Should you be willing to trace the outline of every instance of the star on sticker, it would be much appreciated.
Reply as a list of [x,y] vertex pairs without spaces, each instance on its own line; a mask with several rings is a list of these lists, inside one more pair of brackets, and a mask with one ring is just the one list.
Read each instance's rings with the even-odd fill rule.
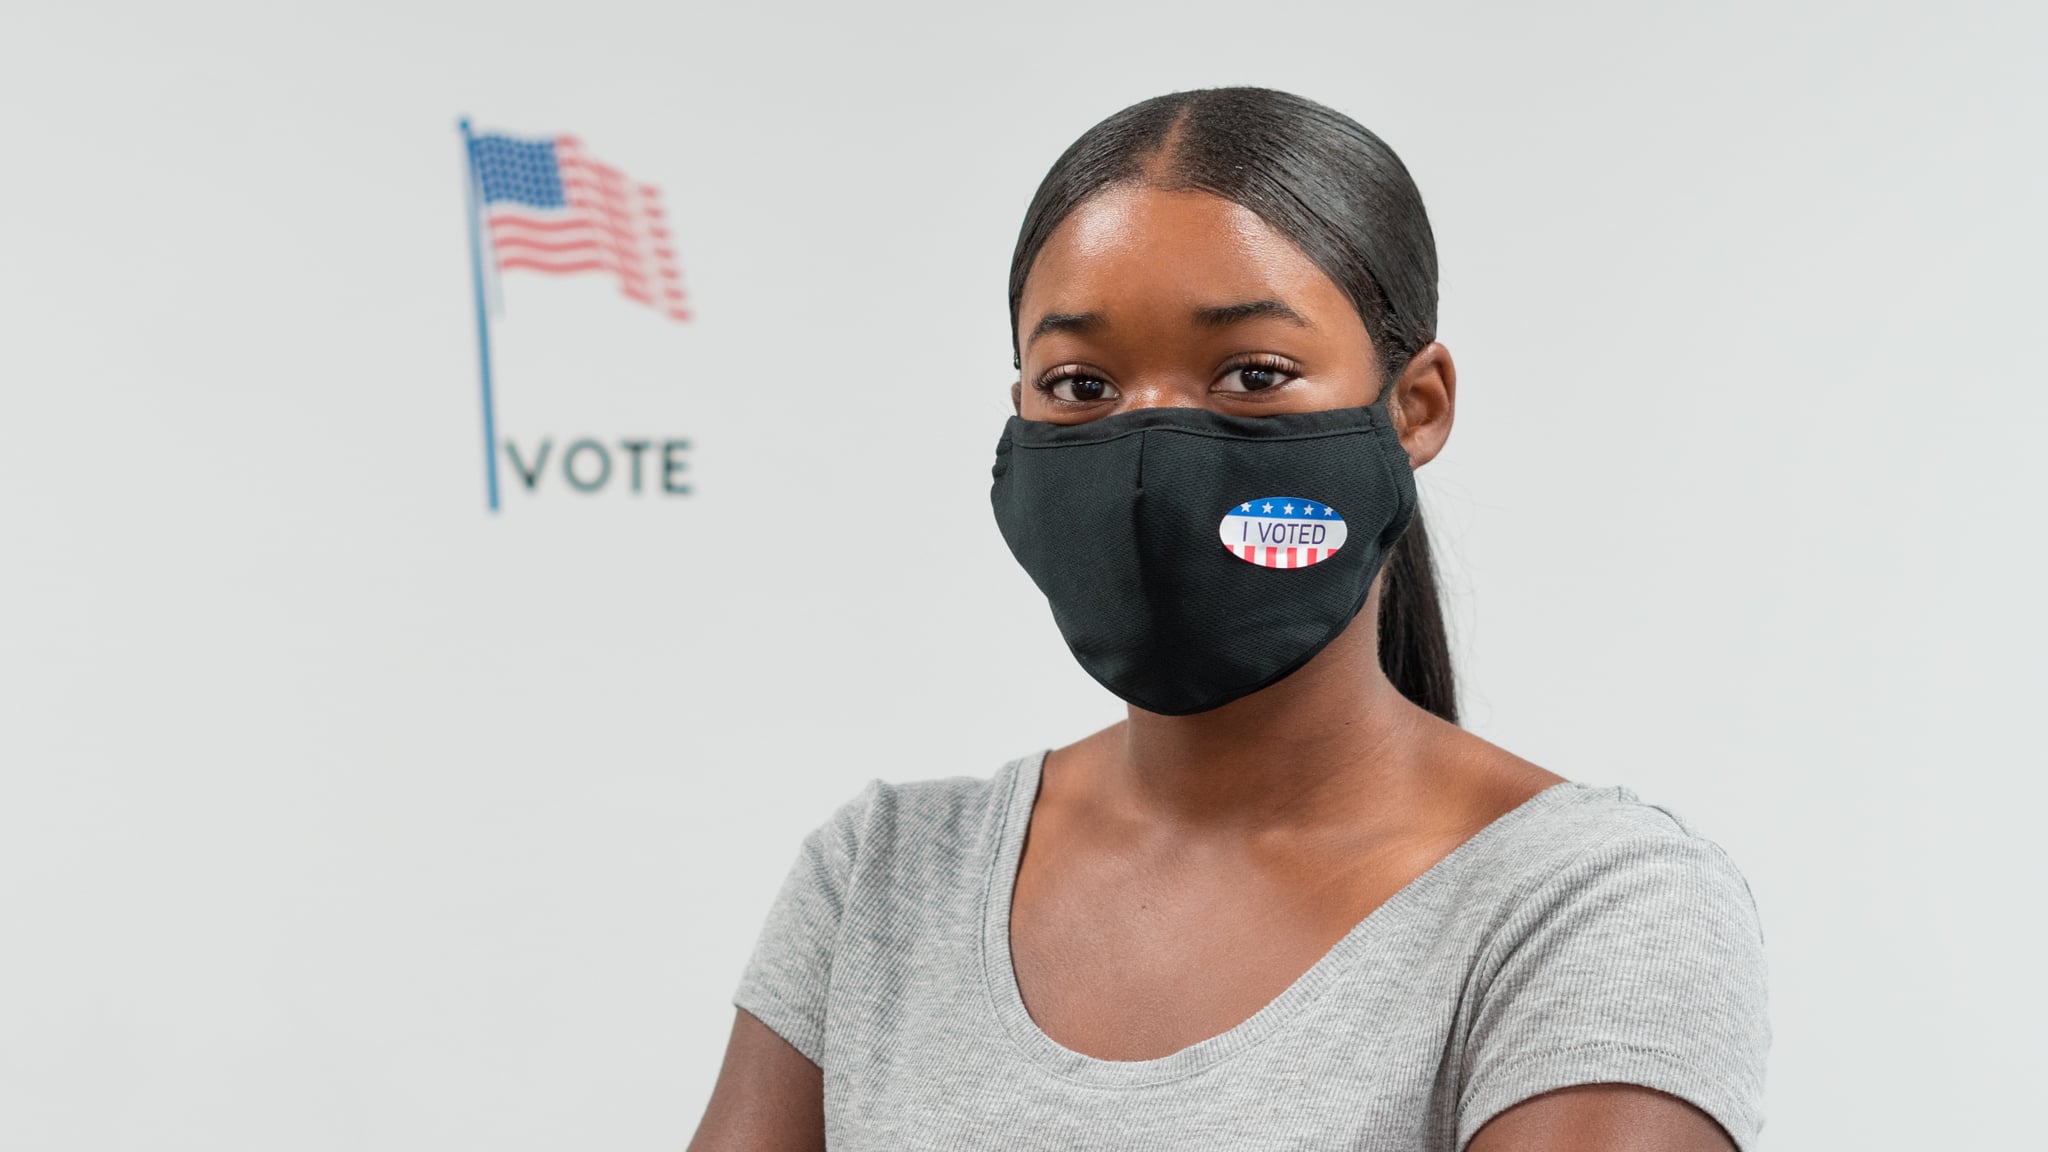
[[1324,514],[1325,516],[1334,515],[1334,509],[1325,505]]
[[1262,511],[1266,513],[1270,513],[1273,506],[1269,503],[1267,503],[1262,506]]
[[1251,503],[1245,503],[1241,506],[1241,510],[1245,512],[1250,512],[1252,507]]
[[1294,507],[1291,503],[1284,506],[1284,512],[1291,515],[1294,511]]

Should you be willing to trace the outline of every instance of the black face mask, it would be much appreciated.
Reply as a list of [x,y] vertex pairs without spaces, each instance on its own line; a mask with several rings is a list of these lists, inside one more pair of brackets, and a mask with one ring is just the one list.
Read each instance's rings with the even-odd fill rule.
[[1301,667],[1340,633],[1364,606],[1370,585],[1417,508],[1413,472],[1382,400],[1363,407],[1252,417],[1230,416],[1199,408],[1148,408],[1072,426],[1010,417],[997,447],[992,498],[998,527],[1015,556],[1047,598],[1056,623],[1081,666],[1114,694],[1146,711],[1177,716],[1209,710],[1266,687]]

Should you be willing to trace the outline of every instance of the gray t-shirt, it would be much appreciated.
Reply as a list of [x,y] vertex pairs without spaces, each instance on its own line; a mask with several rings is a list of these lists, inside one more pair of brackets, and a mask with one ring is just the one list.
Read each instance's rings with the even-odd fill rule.
[[1459,1151],[1490,1117],[1527,1097],[1574,1084],[1624,1081],[1687,1099],[1718,1121],[1744,1152],[1756,1148],[1769,1033],[1761,926],[1746,882],[1721,848],[1625,788],[1557,783],[1496,820],[1368,915],[1278,997],[1238,1026],[1159,1059],[1104,1061],[1063,1047],[1035,1026],[1017,988],[1008,943],[1011,896],[1045,753],[1009,762],[990,779],[962,776],[897,784],[874,780],[804,839],[733,998],[823,1069],[828,1147],[838,1152],[1185,1152],[1190,1149]]

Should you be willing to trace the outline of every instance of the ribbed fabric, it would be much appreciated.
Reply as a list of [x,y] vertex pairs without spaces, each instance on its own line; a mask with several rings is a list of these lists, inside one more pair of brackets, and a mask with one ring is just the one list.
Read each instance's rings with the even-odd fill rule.
[[1007,940],[1011,896],[1045,753],[1014,760],[988,779],[962,776],[897,784],[874,780],[806,837],[771,911],[733,999],[824,1069],[828,1147],[838,1152],[1184,1152],[1190,1148],[1456,1152],[1492,1116],[1529,1096],[1578,1083],[1640,1083],[1688,1100],[1718,1120],[1744,1152],[1755,1149],[1769,1036],[1762,934],[1746,881],[1718,846],[1625,788],[1559,783],[1493,822],[1366,917],[1280,995],[1238,1026],[1159,1059],[1111,1062],[1066,1049],[1036,1027],[1019,995]]

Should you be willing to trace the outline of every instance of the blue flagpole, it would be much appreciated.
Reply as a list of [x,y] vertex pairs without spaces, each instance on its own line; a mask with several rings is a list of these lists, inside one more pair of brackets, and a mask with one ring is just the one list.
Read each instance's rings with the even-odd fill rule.
[[475,144],[467,117],[459,121],[464,144],[469,233],[479,348],[483,426],[489,508],[494,515],[499,509],[499,494],[489,335],[481,252],[479,175],[476,168]]

